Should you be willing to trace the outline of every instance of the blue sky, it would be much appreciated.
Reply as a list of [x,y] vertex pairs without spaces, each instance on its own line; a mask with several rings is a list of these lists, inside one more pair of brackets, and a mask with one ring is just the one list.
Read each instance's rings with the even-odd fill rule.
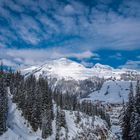
[[32,65],[40,64],[44,62],[49,59],[57,59],[62,57],[66,57],[77,61],[83,64],[88,67],[92,67],[96,63],[106,64],[110,65],[114,67],[123,67],[136,69],[140,68],[140,0],[0,0],[0,59],[1,57],[6,65],[17,67],[16,66],[19,64],[27,66]]

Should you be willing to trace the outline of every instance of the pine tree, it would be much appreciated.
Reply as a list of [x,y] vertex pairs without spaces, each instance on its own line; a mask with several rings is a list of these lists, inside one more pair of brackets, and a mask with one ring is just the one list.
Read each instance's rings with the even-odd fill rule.
[[135,115],[135,119],[132,132],[133,133],[132,138],[132,140],[139,140],[140,138],[140,116],[137,112]]
[[68,138],[68,130],[66,121],[65,116],[65,112],[58,106],[57,105],[56,116],[56,140],[62,139],[61,138],[61,134],[62,134],[60,130],[63,128],[65,129],[65,136],[63,136],[64,138],[64,140],[67,140]]
[[140,113],[140,81],[138,81],[137,84],[137,89],[135,99],[135,103],[136,109],[139,115]]
[[42,138],[46,138],[52,134],[52,117],[51,119],[52,111],[52,99],[49,97],[51,97],[51,93],[49,91],[48,84],[46,80],[42,79],[42,92],[43,90],[42,95]]
[[57,108],[56,113],[56,140],[59,140],[60,136],[61,125],[59,124],[61,123],[60,120],[60,109],[58,105],[57,107],[56,110]]
[[131,135],[131,140],[139,140],[140,138],[140,84],[138,80],[137,84],[136,97],[135,95],[134,102],[134,108],[132,114],[131,123],[130,121],[131,128],[130,137]]
[[76,122],[78,125],[81,120],[81,118],[79,110],[78,110],[76,114]]
[[2,76],[0,79],[0,135],[2,135],[7,129],[6,123],[7,119],[8,109],[8,104],[7,91],[5,86],[4,79]]
[[12,69],[10,67],[9,72],[8,70],[6,74],[5,75],[5,80],[6,78],[5,82],[6,80],[6,86],[8,86],[9,87],[11,83],[12,73]]
[[140,138],[140,116],[137,112],[135,108],[134,111],[132,113],[132,117],[130,123],[131,127],[130,136],[131,140],[139,140]]
[[2,77],[4,72],[4,71],[3,68],[4,70],[3,66],[3,62],[1,62],[0,67],[0,77]]
[[128,105],[127,103],[126,109],[123,115],[122,131],[122,136],[123,140],[131,140],[130,133],[131,129],[130,120],[132,118],[132,114],[134,107],[134,102],[133,89],[132,82],[130,86],[129,100]]

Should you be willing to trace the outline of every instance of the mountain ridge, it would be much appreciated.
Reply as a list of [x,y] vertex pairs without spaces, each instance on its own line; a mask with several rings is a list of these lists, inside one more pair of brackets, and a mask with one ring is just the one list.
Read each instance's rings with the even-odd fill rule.
[[111,78],[121,79],[121,75],[124,74],[132,74],[137,75],[135,74],[140,74],[140,72],[136,70],[126,69],[123,68],[121,69],[118,68],[116,69],[108,65],[104,65],[99,63],[95,64],[92,68],[88,68],[81,64],[75,61],[69,60],[71,59],[63,58],[59,58],[61,59],[51,60],[50,60],[43,64],[38,66],[34,66],[24,69],[23,69],[20,71],[24,74],[30,73],[34,73],[37,78],[40,74],[41,75],[49,77],[55,77],[61,79],[70,80],[68,79],[80,80],[84,80],[93,77],[98,77],[107,79],[113,77]]

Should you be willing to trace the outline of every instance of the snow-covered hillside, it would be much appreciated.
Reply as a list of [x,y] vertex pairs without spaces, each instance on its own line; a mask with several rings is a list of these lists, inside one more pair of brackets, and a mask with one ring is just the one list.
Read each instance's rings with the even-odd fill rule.
[[70,79],[81,80],[86,79],[92,75],[92,70],[86,68],[82,65],[67,59],[63,58],[62,58],[58,60],[49,61],[46,63],[42,65],[37,67],[33,67],[22,70],[22,73],[32,73],[36,75],[37,78],[40,74],[46,76],[51,77],[49,76],[53,77],[56,77],[61,79],[64,78],[69,80]]
[[120,81],[114,80],[110,80],[105,82],[104,83],[101,88],[101,89],[90,94],[89,94],[88,98],[85,99],[87,99],[95,101],[101,101],[107,103],[111,103],[113,104],[118,103],[120,104],[124,102],[122,101],[127,102],[128,100],[128,95],[130,92],[130,86],[131,82],[133,86],[134,95],[136,91],[136,81]]
[[[136,91],[136,84],[137,79],[140,79],[140,72],[135,70],[125,69],[115,69],[107,65],[97,64],[96,64],[91,68],[87,68],[83,66],[83,65],[65,58],[60,59],[46,62],[46,63],[40,66],[33,66],[29,68],[21,70],[22,74],[26,75],[27,76],[31,74],[34,74],[38,79],[39,75],[41,75],[47,78],[52,89],[56,89],[63,93],[70,93],[75,94],[80,95],[81,99],[80,98],[81,101],[86,100],[88,100],[99,103],[104,104],[110,107],[111,109],[108,113],[110,114],[111,120],[111,129],[108,140],[114,139],[115,140],[120,140],[121,138],[121,131],[120,122],[119,118],[122,107],[122,103],[128,101],[128,95],[130,92],[130,86],[132,82],[133,89],[134,95]],[[70,130],[69,134],[70,136],[74,134],[75,135],[78,131],[78,134],[85,133],[80,130],[82,126],[76,126],[75,128],[75,123],[74,125],[73,121],[76,117],[69,115],[72,114],[68,111],[66,111],[66,116]],[[81,121],[85,121],[85,117],[83,117]],[[99,124],[97,120],[97,126],[100,126],[100,122]],[[114,132],[116,136],[112,135]],[[95,130],[94,132],[91,132],[94,134]],[[96,119],[99,120],[100,118]],[[88,119],[89,121],[89,116]],[[72,118],[74,119],[69,119]],[[85,127],[87,130],[86,126]]]
[[8,87],[8,118],[7,123],[8,129],[1,137],[0,135],[0,140],[37,140],[35,139],[40,138],[40,140],[41,140],[41,135],[40,137],[41,133],[39,131],[35,133],[35,131],[34,133],[30,126],[27,127],[27,125],[29,125],[22,115],[21,116],[21,111],[18,110],[16,104],[12,102],[12,94],[11,96],[10,91]]
[[122,69],[115,69],[107,65],[97,64],[96,64],[91,68],[87,68],[85,67],[81,64],[71,60],[64,58],[63,58],[56,60],[48,61],[44,64],[40,66],[34,66],[21,70],[23,74],[25,74],[27,75],[31,73],[35,74],[37,78],[40,74],[41,75],[49,77],[54,77],[58,79],[62,79],[64,78],[66,80],[74,79],[75,80],[84,80],[93,77],[98,77],[107,79],[108,78],[113,78],[120,79],[122,74],[126,74],[126,73],[131,75],[135,75],[140,74],[140,73],[134,70]]
[[[117,140],[116,137],[109,129],[106,122],[100,118],[96,116],[95,116],[94,120],[86,114],[82,113],[78,114],[80,115],[80,122],[78,123],[76,123],[76,117],[77,113],[76,111],[72,111],[64,110],[65,114],[65,117],[68,130],[64,130],[66,129],[62,127],[61,129],[61,133],[59,139],[62,140],[65,136],[65,132],[68,131],[68,136],[67,140],[81,140],[81,138],[89,140],[90,138],[96,140],[106,139],[107,140]],[[12,102],[12,96],[9,91],[8,100],[8,109],[9,107],[8,116],[8,129],[1,137],[0,135],[0,140],[43,140],[41,137],[41,130],[39,130],[36,132],[33,131],[31,127],[21,114],[21,111],[17,109],[17,108],[16,104]],[[56,116],[55,116],[54,121],[52,122],[53,134],[46,140],[55,140],[56,138]],[[54,111],[56,115],[56,108],[56,107],[54,103]]]

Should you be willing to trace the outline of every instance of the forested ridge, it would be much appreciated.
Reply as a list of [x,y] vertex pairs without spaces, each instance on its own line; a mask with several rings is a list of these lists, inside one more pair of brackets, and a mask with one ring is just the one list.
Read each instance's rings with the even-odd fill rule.
[[[42,132],[42,138],[48,138],[51,134],[52,136],[52,122],[56,117],[56,139],[59,140],[60,136],[59,132],[60,132],[61,127],[64,127],[66,131],[65,139],[67,139],[67,135],[68,131],[66,122],[65,117],[65,112],[62,110],[77,111],[76,116],[76,123],[79,123],[81,118],[80,113],[81,112],[82,112],[94,118],[95,116],[99,116],[103,119],[108,123],[108,127],[110,127],[110,121],[109,116],[105,111],[104,107],[102,106],[97,105],[91,102],[87,101],[80,102],[78,97],[70,93],[64,94],[61,93],[57,90],[52,91],[48,85],[48,81],[40,75],[38,79],[36,79],[34,75],[31,74],[30,76],[26,77],[22,75],[19,71],[15,72],[11,71],[13,70],[5,71],[4,72],[3,67],[1,64],[0,83],[0,98],[1,102],[0,103],[0,134],[2,135],[8,128],[6,121],[7,121],[8,109],[8,88],[10,89],[10,93],[12,96],[12,100],[14,104],[15,102],[18,108],[22,112],[22,116],[26,119],[34,131],[37,131],[39,128]],[[56,113],[54,113],[54,107],[56,107]]]

